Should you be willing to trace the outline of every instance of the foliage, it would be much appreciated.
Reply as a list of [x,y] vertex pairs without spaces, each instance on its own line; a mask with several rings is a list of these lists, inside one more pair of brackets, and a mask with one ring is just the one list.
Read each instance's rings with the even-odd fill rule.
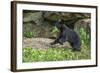
[[87,32],[84,28],[80,28],[80,36],[82,44],[84,44],[88,46],[90,43],[90,37],[88,32],[87,34]]
[[71,60],[79,60],[86,59],[90,59],[90,48],[86,46],[82,46],[82,48],[81,52],[73,52],[71,48],[48,48],[47,50],[43,50],[30,48],[23,48],[23,62],[32,62],[47,61],[56,61]]
[[59,29],[58,31],[57,27],[53,27],[51,30],[51,32],[50,32],[53,37],[56,37],[57,35],[58,32],[59,34]]
[[24,34],[24,37],[31,38],[36,36],[36,33],[35,32],[27,31],[28,32],[24,32],[23,36]]

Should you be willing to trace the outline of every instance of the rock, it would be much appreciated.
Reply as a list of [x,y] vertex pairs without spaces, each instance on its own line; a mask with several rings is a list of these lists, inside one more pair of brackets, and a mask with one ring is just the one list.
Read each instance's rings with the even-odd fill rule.
[[90,28],[91,24],[91,19],[87,18],[89,19],[82,19],[76,22],[75,24],[75,28],[74,28],[76,32],[79,32],[79,30],[81,27],[85,29],[88,33],[90,33],[91,27]]
[[[75,30],[78,31],[79,31],[80,26],[84,27],[84,29],[86,24],[86,30],[88,26],[87,27],[87,23],[90,24],[90,20],[89,17],[90,19],[91,17],[92,16],[88,13],[77,13],[65,12],[61,12],[47,11],[36,11],[28,10],[24,10],[23,13],[23,33],[30,32],[28,33],[32,32],[33,34],[33,36],[38,37],[43,37],[45,38],[54,37],[55,34],[51,34],[52,29],[54,26],[54,22],[58,20],[59,19],[63,19],[65,24],[69,27],[69,28],[74,29],[74,24],[75,26]],[[86,19],[83,18],[89,18]],[[89,19],[89,20],[88,22],[88,20]]]
[[24,15],[23,20],[24,24],[26,22],[33,22],[37,24],[37,25],[41,25],[42,21],[42,12],[34,12],[32,13],[27,13],[25,14],[24,12],[25,17]]

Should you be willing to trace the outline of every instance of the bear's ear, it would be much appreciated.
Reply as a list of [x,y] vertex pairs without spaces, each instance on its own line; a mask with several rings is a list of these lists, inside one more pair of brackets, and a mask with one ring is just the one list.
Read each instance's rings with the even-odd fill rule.
[[62,19],[58,19],[58,22],[62,22]]
[[63,19],[59,19],[58,21],[60,24],[64,24],[64,20]]

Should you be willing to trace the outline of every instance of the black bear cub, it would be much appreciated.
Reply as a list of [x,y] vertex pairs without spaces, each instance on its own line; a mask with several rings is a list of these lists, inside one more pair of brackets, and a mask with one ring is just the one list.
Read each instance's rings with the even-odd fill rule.
[[61,30],[60,31],[59,35],[55,41],[51,43],[51,45],[59,43],[60,43],[62,46],[64,42],[68,41],[73,48],[74,51],[80,51],[81,49],[80,50],[81,43],[79,35],[73,30],[67,27],[63,22],[63,20],[59,19],[54,25],[59,29],[57,30]]

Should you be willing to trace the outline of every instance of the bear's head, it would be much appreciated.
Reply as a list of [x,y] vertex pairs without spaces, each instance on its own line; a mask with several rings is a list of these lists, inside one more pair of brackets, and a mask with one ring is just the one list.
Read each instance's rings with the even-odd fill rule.
[[62,19],[57,20],[54,24],[54,26],[58,28],[59,29],[63,26],[64,22]]

